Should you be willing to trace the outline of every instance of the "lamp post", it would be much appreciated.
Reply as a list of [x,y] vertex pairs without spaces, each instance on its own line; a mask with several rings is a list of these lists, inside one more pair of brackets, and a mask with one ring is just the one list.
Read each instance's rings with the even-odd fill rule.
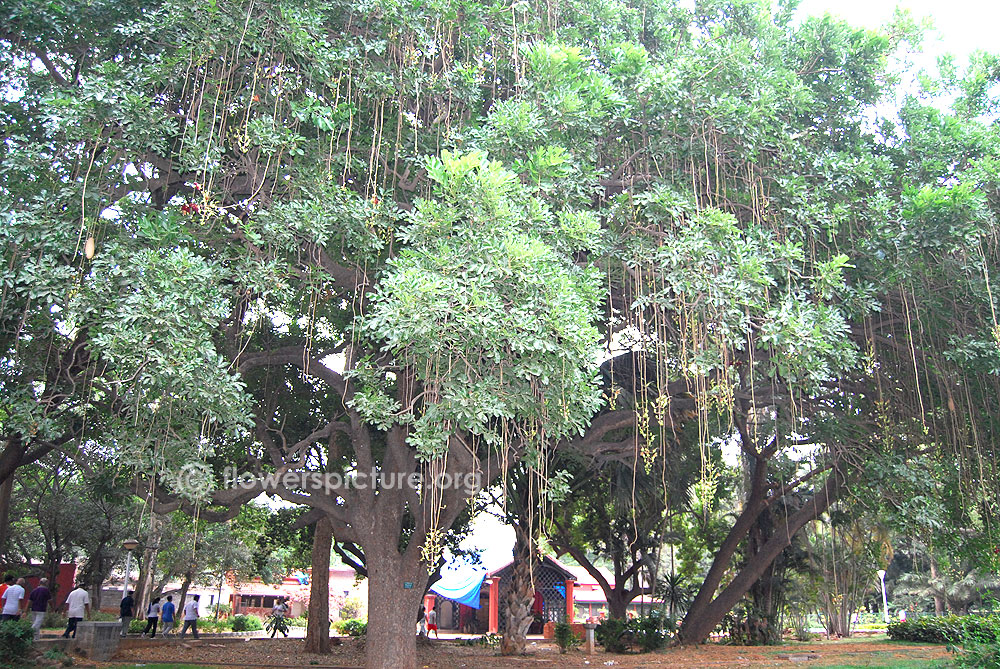
[[889,618],[887,602],[887,598],[885,582],[886,570],[882,569],[876,571],[880,579],[882,592],[883,614],[884,622],[889,623]]
[[122,600],[127,596],[132,560],[132,552],[138,547],[139,543],[137,540],[130,539],[124,541],[122,545],[127,552],[126,564],[122,592]]

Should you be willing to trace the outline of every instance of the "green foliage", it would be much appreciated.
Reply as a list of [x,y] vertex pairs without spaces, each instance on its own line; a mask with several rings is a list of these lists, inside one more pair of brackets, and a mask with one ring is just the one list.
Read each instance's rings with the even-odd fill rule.
[[502,635],[495,633],[490,633],[481,636],[475,640],[476,644],[496,651],[500,648],[502,641]]
[[967,637],[962,640],[961,645],[949,645],[948,649],[955,654],[953,665],[963,669],[1000,669],[1000,643],[996,640],[989,642]]
[[1000,615],[996,614],[987,615],[945,616],[940,617],[926,616],[888,623],[887,632],[889,637],[896,640],[917,641],[935,643],[961,643],[967,640],[979,643],[992,644],[1000,643]]
[[596,641],[608,651],[614,653],[649,652],[663,647],[668,639],[667,620],[662,613],[654,611],[646,615],[627,619],[608,619],[599,624],[595,631]]
[[7,620],[0,623],[0,661],[6,665],[16,665],[27,659],[33,643],[34,632],[29,621],[25,620]]
[[567,622],[562,621],[555,623],[554,630],[554,639],[560,650],[560,653],[564,654],[569,650],[579,646],[583,641],[574,631],[571,624]]
[[367,620],[356,618],[343,620],[333,623],[334,630],[341,634],[352,636],[362,636],[366,634],[368,624]]
[[230,618],[231,629],[235,632],[255,631],[264,629],[264,625],[258,616],[245,614],[238,614]]

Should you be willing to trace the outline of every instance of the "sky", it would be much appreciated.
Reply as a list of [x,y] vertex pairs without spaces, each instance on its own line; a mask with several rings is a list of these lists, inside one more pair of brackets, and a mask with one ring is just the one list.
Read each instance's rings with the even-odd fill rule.
[[1000,3],[996,0],[903,0],[899,2],[892,0],[801,0],[798,11],[798,16],[821,15],[826,12],[840,16],[852,24],[869,28],[876,28],[890,20],[896,6],[910,10],[915,18],[929,17],[933,22],[936,34],[927,35],[923,50],[935,56],[948,52],[955,54],[961,63],[975,50],[1000,51],[1000,38],[997,33],[1000,22]]

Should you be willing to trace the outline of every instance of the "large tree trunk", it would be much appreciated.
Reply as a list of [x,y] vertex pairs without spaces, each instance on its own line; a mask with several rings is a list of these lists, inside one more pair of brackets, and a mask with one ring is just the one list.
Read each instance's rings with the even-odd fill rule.
[[504,614],[505,624],[501,645],[501,655],[519,655],[525,653],[527,633],[533,619],[532,610],[535,590],[532,577],[535,571],[537,559],[534,533],[534,529],[528,525],[528,521],[525,519],[515,525],[515,540],[513,561],[511,565],[511,581],[504,600],[505,610]]
[[363,544],[369,578],[368,599],[368,624],[365,644],[367,669],[414,669],[416,665],[416,616],[421,606],[426,573],[420,561],[420,550],[408,550],[402,554],[398,549],[398,537],[381,535]]
[[11,498],[14,482],[14,475],[9,475],[0,485],[0,555],[5,554],[9,531],[9,518]]
[[[814,497],[788,518],[784,526],[776,528],[775,532],[747,562],[732,581],[712,600],[722,575],[726,571],[735,549],[719,552],[709,571],[709,575],[720,574],[720,579],[710,585],[708,577],[685,617],[678,633],[678,641],[682,644],[695,644],[704,642],[728,612],[732,610],[780,554],[791,542],[791,537],[808,522],[815,519],[827,509],[841,491],[843,480],[837,472],[833,471]],[[732,543],[738,544],[758,514],[761,507],[757,506],[752,519],[744,522],[747,509],[740,516],[722,546]],[[737,536],[735,534],[740,525],[747,528]]]
[[333,535],[333,527],[330,519],[325,517],[316,522],[311,557],[311,575],[305,648],[306,653],[328,653],[330,649],[329,620],[329,573]]

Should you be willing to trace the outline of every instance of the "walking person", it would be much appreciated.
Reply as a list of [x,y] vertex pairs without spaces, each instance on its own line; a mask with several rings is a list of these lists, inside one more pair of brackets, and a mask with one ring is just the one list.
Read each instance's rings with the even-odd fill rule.
[[436,621],[436,617],[437,615],[435,609],[430,609],[426,614],[426,622],[428,638],[431,631],[433,631],[435,635],[435,638],[439,638],[438,627]]
[[274,618],[271,638],[275,638],[279,628],[283,628],[282,632],[287,639],[288,633],[282,622],[288,610],[287,604],[279,597],[272,608],[271,616]]
[[37,641],[40,637],[41,629],[51,597],[51,593],[48,587],[48,578],[41,578],[37,587],[32,590],[28,597],[30,604],[30,609],[33,615],[32,626],[34,633],[34,637]]
[[199,638],[197,626],[197,622],[199,614],[199,595],[193,595],[192,600],[185,604],[183,611],[183,622],[182,629],[179,636],[183,639],[189,627],[191,630],[195,639]]
[[123,638],[127,637],[130,624],[133,617],[134,602],[133,591],[128,591],[125,597],[121,600],[120,607],[121,630],[120,635]]
[[168,595],[165,602],[161,605],[161,621],[162,625],[161,636],[166,637],[173,627],[174,623],[175,606],[173,602],[173,597]]
[[144,636],[151,631],[150,638],[155,638],[156,630],[160,615],[161,608],[160,601],[160,597],[155,597],[150,603],[147,608],[146,617],[146,626],[142,634]]
[[90,618],[90,600],[88,592],[83,587],[82,582],[78,582],[75,589],[68,594],[65,604],[68,618],[66,630],[62,636],[65,638],[76,638],[77,623],[85,617]]
[[25,580],[22,578],[17,580],[15,584],[8,587],[0,597],[3,603],[2,612],[0,612],[0,620],[20,620],[22,600],[26,597],[24,588]]

